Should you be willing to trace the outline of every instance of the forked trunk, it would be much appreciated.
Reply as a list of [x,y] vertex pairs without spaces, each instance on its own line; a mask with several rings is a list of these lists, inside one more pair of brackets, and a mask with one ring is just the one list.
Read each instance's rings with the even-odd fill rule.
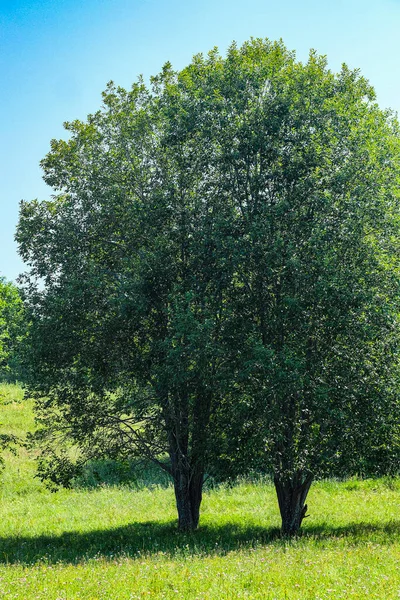
[[[193,423],[190,437],[189,432],[189,419],[187,413],[181,416],[179,428],[174,428],[168,420],[168,412],[165,421],[171,425],[171,431],[169,437],[169,454],[171,462],[171,474],[174,482],[174,486],[178,516],[178,527],[180,531],[192,531],[196,529],[199,522],[200,506],[202,499],[202,493],[204,477],[204,463],[206,434],[209,415],[210,399],[206,396],[207,401],[204,406],[199,400],[195,405],[196,410],[192,419]],[[189,439],[192,443],[190,447]]]
[[174,481],[174,486],[178,516],[178,527],[180,531],[192,531],[197,528],[199,521],[200,506],[202,498],[203,477],[203,473],[195,473],[181,472],[176,474]]
[[312,482],[312,476],[298,471],[293,477],[281,477],[275,474],[274,481],[282,522],[282,526],[281,530],[283,535],[292,536],[297,534],[301,526],[303,520],[306,516],[307,508],[305,501]]

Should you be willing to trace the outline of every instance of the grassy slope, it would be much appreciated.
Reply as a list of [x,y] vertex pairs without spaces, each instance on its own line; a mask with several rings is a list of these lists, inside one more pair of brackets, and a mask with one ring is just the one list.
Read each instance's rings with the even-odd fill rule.
[[[2,478],[0,512],[0,598],[93,599],[173,598],[186,599],[227,599],[242,598],[279,599],[370,598],[383,599],[400,598],[400,519],[399,514],[400,482],[372,481],[339,483],[323,482],[312,487],[309,497],[310,517],[305,523],[303,536],[291,542],[280,540],[277,534],[279,519],[273,490],[269,484],[241,484],[231,489],[221,488],[205,494],[199,531],[191,535],[178,534],[175,528],[175,512],[172,488],[135,491],[120,486],[49,493],[34,476],[34,464],[23,449],[17,457],[7,454],[7,466]],[[22,400],[19,388],[0,386],[1,423],[3,430],[21,434],[33,425],[30,403]]]

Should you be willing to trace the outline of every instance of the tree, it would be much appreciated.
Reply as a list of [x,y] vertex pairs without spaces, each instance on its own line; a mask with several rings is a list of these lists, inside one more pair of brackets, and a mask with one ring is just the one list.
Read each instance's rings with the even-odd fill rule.
[[274,474],[284,533],[296,533],[306,513],[305,499],[313,477],[341,468],[388,470],[397,454],[398,438],[397,366],[398,360],[398,210],[399,138],[396,119],[376,106],[372,89],[356,70],[331,74],[324,59],[312,52],[304,65],[280,43],[252,39],[240,48],[233,44],[224,60],[215,49],[206,57],[199,55],[178,74],[167,64],[148,89],[140,79],[129,92],[110,84],[103,96],[103,108],[83,122],[66,123],[70,141],[52,141],[51,151],[42,162],[45,180],[58,192],[51,201],[22,203],[17,237],[22,257],[32,267],[25,278],[25,292],[30,319],[30,392],[36,396],[43,425],[38,434],[43,451],[42,474],[62,484],[89,458],[145,455],[172,474],[181,530],[197,527],[204,477],[222,457],[235,462],[238,442]]
[[4,380],[15,380],[21,377],[20,358],[19,354],[20,348],[20,344],[24,335],[24,319],[23,304],[20,296],[17,287],[13,284],[0,277],[0,378]]
[[226,340],[230,325],[230,303],[225,300],[233,284],[227,240],[221,234],[232,207],[207,194],[207,172],[212,176],[212,164],[205,161],[187,127],[180,130],[183,116],[177,112],[169,66],[153,83],[152,95],[140,81],[129,93],[110,84],[103,96],[104,109],[89,117],[87,123],[76,122],[65,125],[72,135],[68,142],[52,141],[52,150],[43,163],[46,181],[61,192],[50,201],[23,203],[17,236],[23,258],[33,266],[25,281],[26,305],[31,318],[29,392],[38,399],[38,414],[43,426],[36,435],[43,452],[40,471],[56,483],[66,484],[86,461],[101,457],[128,459],[138,454],[154,461],[171,475],[174,482],[180,529],[188,531],[197,527],[208,451],[212,438],[212,417],[222,399],[230,350]]
[[[222,106],[214,123],[220,150],[220,185],[234,201],[238,232],[235,268],[237,288],[234,312],[242,316],[241,364],[237,374],[236,411],[228,411],[220,436],[227,427],[236,435],[225,436],[225,471],[234,457],[240,470],[251,463],[273,473],[282,520],[283,534],[296,534],[307,512],[306,498],[314,477],[334,474],[385,473],[398,469],[399,445],[398,356],[399,346],[399,125],[391,113],[379,110],[372,88],[360,75],[344,66],[337,76],[328,71],[325,59],[312,52],[306,65],[296,64],[278,47],[254,41],[238,50],[232,47],[224,66],[225,78],[215,71],[208,79],[198,77],[198,87],[213,89]],[[227,95],[220,82],[233,73],[235,84]]]

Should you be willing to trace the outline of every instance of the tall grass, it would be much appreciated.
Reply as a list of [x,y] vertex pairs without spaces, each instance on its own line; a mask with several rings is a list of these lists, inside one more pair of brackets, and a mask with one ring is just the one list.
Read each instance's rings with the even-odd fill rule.
[[[249,598],[276,599],[375,598],[381,600],[399,598],[400,586],[400,482],[385,479],[341,482],[319,482],[311,488],[309,499],[310,515],[299,538],[289,541],[279,538],[279,516],[273,488],[268,482],[243,482],[233,487],[222,486],[205,492],[199,531],[192,534],[177,533],[173,490],[166,480],[157,482],[150,471],[142,472],[141,478],[124,484],[95,486],[89,475],[75,489],[51,494],[36,477],[34,459],[22,447],[16,456],[7,453],[5,470],[2,476],[0,512],[0,598],[93,599],[128,599],[145,598],[224,599]],[[31,403],[23,398],[18,386],[0,386],[1,429],[21,436],[34,426]],[[94,466],[98,470],[104,467],[103,480],[112,467]]]

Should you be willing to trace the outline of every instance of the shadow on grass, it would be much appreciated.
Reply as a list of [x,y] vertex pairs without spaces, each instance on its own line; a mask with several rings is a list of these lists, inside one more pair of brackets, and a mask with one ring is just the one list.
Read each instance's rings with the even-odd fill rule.
[[95,558],[115,559],[122,556],[136,558],[158,553],[163,553],[170,557],[222,555],[240,548],[251,548],[274,544],[280,546],[291,544],[302,544],[315,543],[324,545],[326,541],[333,541],[339,538],[352,545],[361,544],[371,541],[388,544],[398,542],[400,533],[400,521],[393,521],[386,524],[352,523],[342,527],[324,526],[310,526],[305,528],[300,536],[292,540],[281,538],[278,528],[267,528],[229,524],[218,526],[204,526],[192,534],[182,534],[177,531],[175,523],[166,523],[144,522],[117,528],[87,532],[67,532],[57,536],[46,535],[34,537],[0,537],[0,563],[6,564],[65,563],[73,564]]
[[264,529],[256,527],[242,527],[235,524],[212,527],[202,526],[195,532],[186,534],[178,532],[175,522],[162,523],[152,522],[141,522],[117,528],[84,532],[66,532],[58,536],[47,535],[34,537],[0,537],[0,563],[10,563],[61,562],[74,563],[92,558],[114,558],[120,556],[139,558],[150,554],[163,553],[169,556],[225,554],[240,547],[249,547],[260,544],[266,544],[279,537],[279,529]]

